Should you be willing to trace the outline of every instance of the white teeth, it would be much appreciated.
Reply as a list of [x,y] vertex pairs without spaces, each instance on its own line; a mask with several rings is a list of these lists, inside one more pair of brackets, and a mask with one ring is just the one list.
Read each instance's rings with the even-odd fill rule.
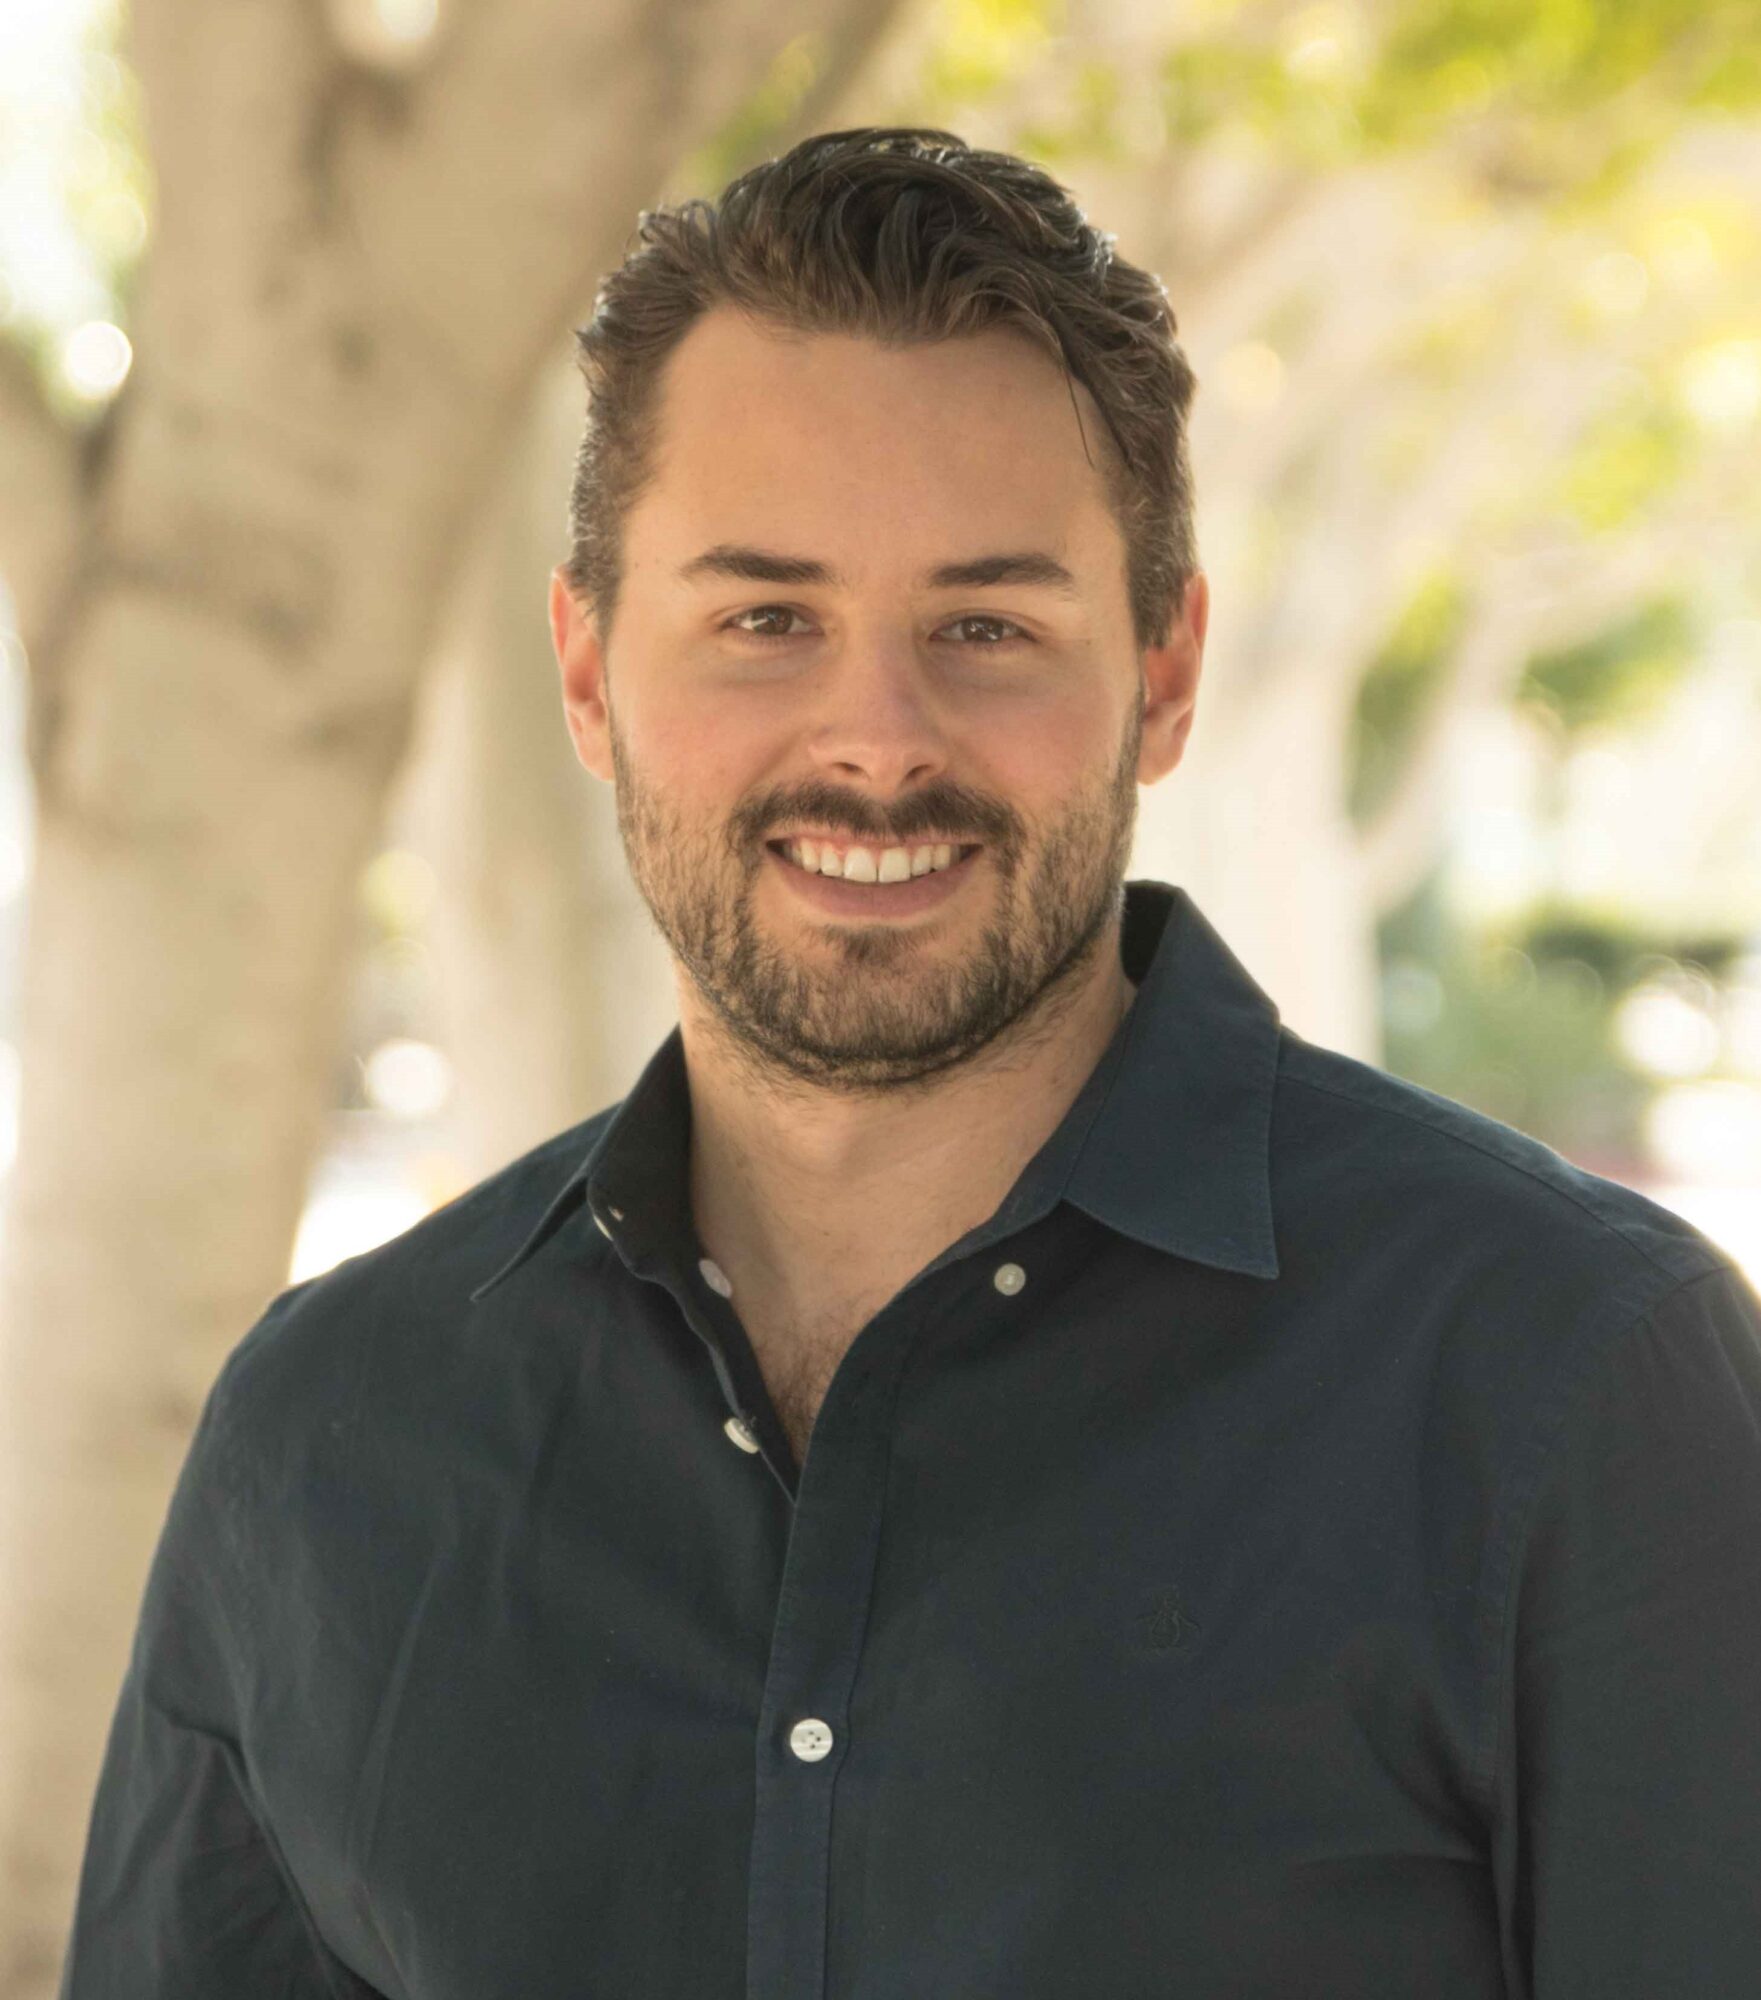
[[867,883],[896,883],[951,867],[958,851],[951,842],[909,848],[896,846],[877,851],[861,846],[852,846],[841,853],[834,845],[795,837],[784,843],[787,856],[805,871]]

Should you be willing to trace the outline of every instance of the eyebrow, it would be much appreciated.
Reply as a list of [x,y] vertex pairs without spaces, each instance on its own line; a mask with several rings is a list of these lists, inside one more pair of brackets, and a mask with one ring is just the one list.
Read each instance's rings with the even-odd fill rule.
[[[920,575],[919,586],[930,589],[979,588],[1005,584],[1042,586],[1070,599],[1080,597],[1080,586],[1071,571],[1050,555],[1036,550],[993,554],[938,566]],[[828,565],[815,559],[782,555],[746,546],[720,544],[687,561],[676,573],[681,581],[693,582],[714,576],[774,585],[843,587],[844,579]]]

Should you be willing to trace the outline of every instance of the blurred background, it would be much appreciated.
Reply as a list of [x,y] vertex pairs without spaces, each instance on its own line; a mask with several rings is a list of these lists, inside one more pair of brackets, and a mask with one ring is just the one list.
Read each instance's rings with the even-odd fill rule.
[[645,205],[702,193],[816,128],[926,123],[1034,157],[1165,284],[1200,383],[1192,420],[1198,538],[1214,609],[1196,730],[1185,764],[1143,799],[1134,872],[1186,884],[1297,1030],[1480,1108],[1683,1213],[1761,1277],[1761,14],[1757,0],[1393,0],[1296,5],[1053,0],[644,0],[262,0],[0,0],[0,1705],[0,2000],[49,1994],[98,1755],[163,1502],[212,1374],[274,1291],[394,1234],[519,1152],[619,1097],[674,1019],[666,956],[627,880],[610,797],[571,756],[543,619],[583,405],[568,338]]

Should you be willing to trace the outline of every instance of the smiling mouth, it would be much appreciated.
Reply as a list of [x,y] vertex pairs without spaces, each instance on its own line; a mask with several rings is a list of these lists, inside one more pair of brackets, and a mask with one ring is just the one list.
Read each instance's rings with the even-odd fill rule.
[[865,886],[904,882],[957,867],[979,853],[982,843],[943,842],[873,843],[851,840],[832,842],[805,836],[791,836],[769,840],[764,845],[781,860],[804,873]]

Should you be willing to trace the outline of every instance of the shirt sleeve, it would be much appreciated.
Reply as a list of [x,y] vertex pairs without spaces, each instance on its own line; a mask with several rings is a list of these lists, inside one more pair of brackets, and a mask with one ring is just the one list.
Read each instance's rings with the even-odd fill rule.
[[239,1745],[235,1661],[224,1617],[228,1549],[236,1537],[235,1493],[219,1407],[227,1376],[224,1370],[202,1413],[152,1559],[127,1668],[101,1763],[59,1991],[60,2000],[338,2000],[371,1993],[319,1942],[259,1815]]
[[1505,1731],[1504,1797],[1510,1965],[1529,2000],[1722,2000],[1761,1994],[1761,1301],[1736,1270],[1724,1266],[1682,1286],[1595,1356],[1575,1382],[1548,1450],[1518,1564]]

